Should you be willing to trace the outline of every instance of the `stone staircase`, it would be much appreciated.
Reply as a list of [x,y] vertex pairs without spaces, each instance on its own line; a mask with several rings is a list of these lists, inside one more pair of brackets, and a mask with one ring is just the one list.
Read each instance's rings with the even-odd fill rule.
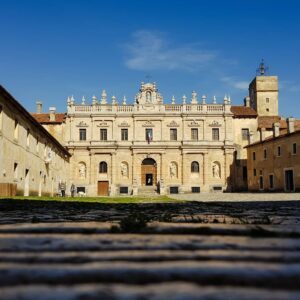
[[140,196],[144,196],[149,197],[158,196],[157,190],[156,186],[143,186],[139,187],[138,191],[138,195]]

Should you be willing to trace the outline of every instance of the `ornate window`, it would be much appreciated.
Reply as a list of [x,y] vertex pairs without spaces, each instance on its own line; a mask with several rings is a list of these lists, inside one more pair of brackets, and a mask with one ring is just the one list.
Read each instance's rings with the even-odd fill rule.
[[212,140],[217,141],[219,140],[219,128],[212,128]]
[[84,129],[80,128],[79,131],[79,140],[81,141],[85,141],[86,139],[86,129]]
[[173,141],[177,141],[177,129],[171,128],[170,131],[170,140]]
[[194,173],[199,173],[199,163],[197,161],[193,161],[191,164],[191,172]]
[[196,128],[192,128],[191,131],[191,139],[194,140],[198,140],[198,129]]
[[100,140],[103,141],[107,141],[107,129],[100,129]]
[[247,128],[243,128],[242,131],[242,140],[244,140],[248,141],[249,139],[250,134],[249,133],[249,129]]
[[123,141],[127,141],[128,139],[128,129],[121,129],[121,140]]
[[107,173],[107,163],[103,161],[101,163],[100,161],[99,168],[99,173]]

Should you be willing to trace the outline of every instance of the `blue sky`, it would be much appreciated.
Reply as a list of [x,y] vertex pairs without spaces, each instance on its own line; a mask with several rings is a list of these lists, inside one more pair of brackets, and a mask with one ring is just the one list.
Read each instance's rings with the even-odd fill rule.
[[48,110],[49,106],[56,106],[58,111],[66,111],[66,98],[72,94],[79,103],[83,95],[90,101],[94,93],[99,99],[102,89],[106,89],[109,98],[114,94],[120,101],[124,94],[131,103],[142,82],[149,80],[156,82],[165,102],[169,102],[173,94],[179,103],[184,93],[189,99],[194,89],[200,97],[204,94],[210,99],[215,95],[220,102],[226,94],[230,94],[234,104],[242,104],[248,85],[255,75],[259,62],[263,57],[269,68],[269,75],[279,75],[280,85],[280,111],[282,115],[300,117],[300,64],[299,60],[300,46],[300,2],[275,0],[245,1],[155,0],[150,1],[138,0],[118,0],[102,1],[72,0],[66,1],[50,0],[0,1],[1,16],[0,21],[1,46],[0,51],[0,83],[7,89],[30,111],[35,111],[35,102],[39,99],[43,101],[44,110]]

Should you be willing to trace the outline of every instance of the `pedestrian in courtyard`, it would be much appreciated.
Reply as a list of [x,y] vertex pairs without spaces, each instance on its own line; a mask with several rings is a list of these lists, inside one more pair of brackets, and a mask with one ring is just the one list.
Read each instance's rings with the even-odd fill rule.
[[71,196],[72,197],[74,197],[75,193],[75,185],[72,183],[70,188]]

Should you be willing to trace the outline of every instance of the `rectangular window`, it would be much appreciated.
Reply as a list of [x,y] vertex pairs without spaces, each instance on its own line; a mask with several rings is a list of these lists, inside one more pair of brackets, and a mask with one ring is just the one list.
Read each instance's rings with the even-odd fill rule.
[[123,141],[127,141],[128,139],[128,129],[121,129],[121,140]]
[[256,174],[256,169],[253,169],[253,175],[255,178]]
[[14,179],[17,180],[18,178],[18,164],[16,163],[14,163]]
[[260,176],[259,179],[259,189],[262,190],[264,189],[263,176]]
[[14,131],[14,139],[17,140],[18,140],[19,130],[19,124],[17,120],[15,120]]
[[191,131],[191,139],[194,140],[198,140],[198,129],[196,128],[192,128]]
[[170,140],[173,141],[177,141],[177,129],[170,129]]
[[269,98],[266,98],[266,103],[269,103]]
[[219,128],[212,128],[212,140],[217,141],[219,140]]
[[270,189],[274,189],[274,177],[272,173],[270,176],[269,174],[269,183]]
[[103,141],[107,141],[107,129],[100,129],[100,140]]
[[267,150],[265,148],[263,154],[264,152],[264,159],[267,159]]
[[192,189],[192,193],[200,193],[200,187],[197,186],[195,187],[190,188]]
[[245,166],[243,166],[243,181],[247,181],[247,167]]
[[292,148],[292,153],[294,156],[297,152],[297,144],[295,143],[293,143]]
[[145,139],[149,144],[153,139],[153,130],[150,128],[146,128],[145,131]]
[[247,141],[249,140],[249,129],[248,128],[244,128],[243,130],[242,128],[242,140]]
[[277,156],[281,156],[281,148],[279,145],[277,148]]
[[253,161],[257,160],[256,159],[256,153],[254,152],[252,153]]
[[86,139],[86,129],[79,129],[79,140],[81,141],[85,141]]

